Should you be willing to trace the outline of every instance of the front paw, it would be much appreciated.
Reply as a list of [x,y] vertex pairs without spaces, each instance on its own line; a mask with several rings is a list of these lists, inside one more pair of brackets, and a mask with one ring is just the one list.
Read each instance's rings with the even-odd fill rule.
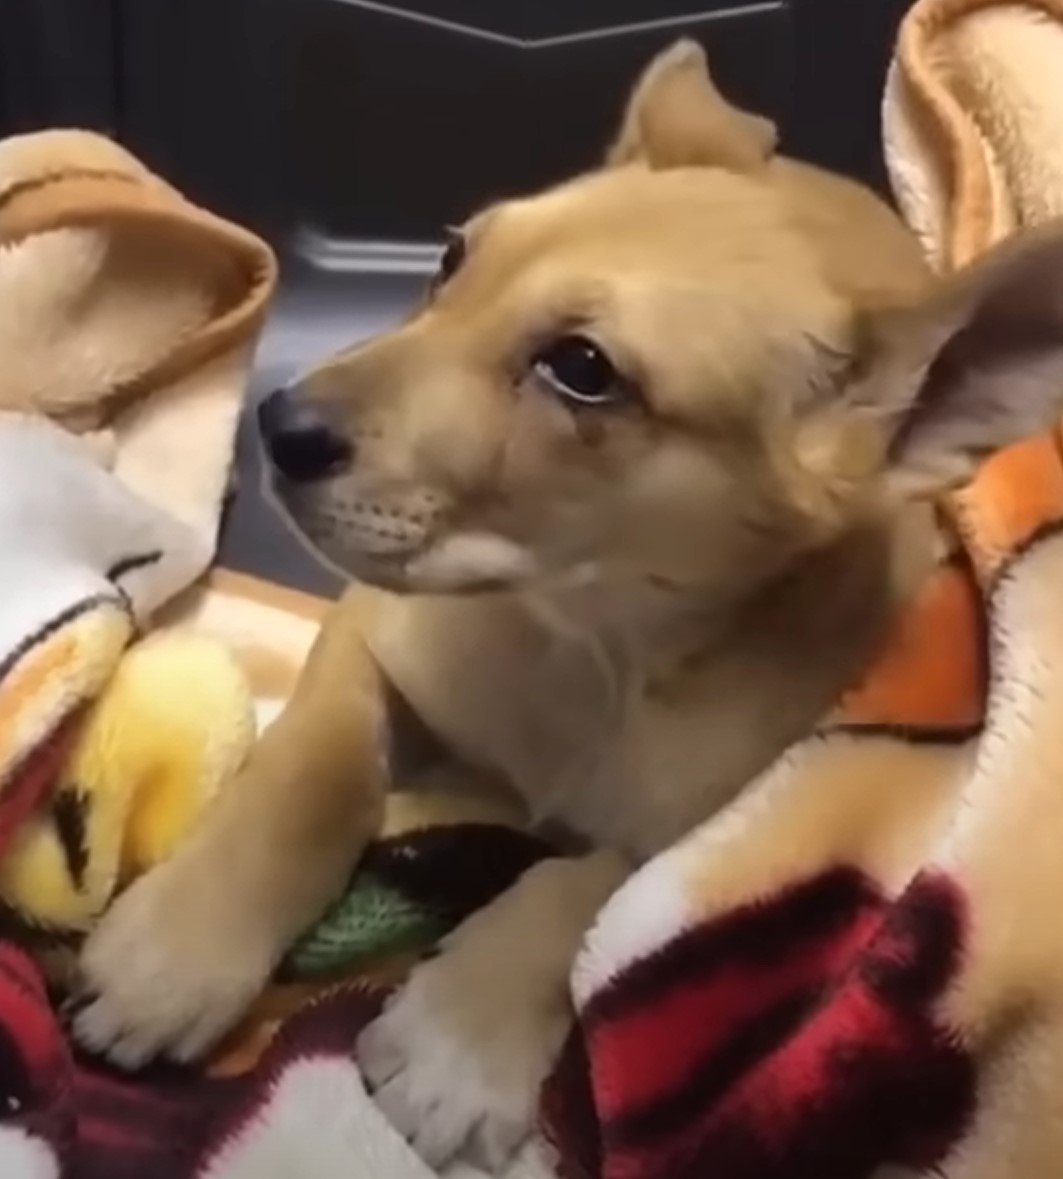
[[[80,963],[81,1001],[71,1026],[75,1039],[88,1050],[105,1055],[122,1068],[135,1068],[163,1054],[181,1062],[201,1055],[242,1016],[267,981],[274,963],[273,947],[264,933],[263,916],[239,900],[239,891],[214,867],[212,876],[179,855],[133,884],[115,903],[85,945]],[[226,891],[203,887],[211,878]]]
[[560,1049],[571,1018],[564,1003],[534,1001],[526,1008],[459,987],[458,978],[464,972],[446,955],[421,967],[382,1015],[361,1034],[356,1053],[366,1081],[383,1113],[429,1165],[439,1168],[459,1154],[492,1172],[500,1169],[529,1136],[535,1125],[540,1090]]
[[559,1054],[572,1019],[568,985],[568,958],[542,953],[543,946],[524,923],[514,923],[512,907],[499,902],[467,922],[445,942],[441,955],[419,967],[381,1016],[361,1034],[356,1053],[367,1083],[386,1116],[428,1164],[437,1169],[458,1156],[495,1174],[530,1136],[536,1124],[540,1090]]

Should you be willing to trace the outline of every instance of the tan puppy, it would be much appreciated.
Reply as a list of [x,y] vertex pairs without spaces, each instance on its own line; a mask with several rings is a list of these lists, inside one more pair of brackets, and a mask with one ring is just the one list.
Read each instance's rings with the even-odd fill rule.
[[266,405],[261,423],[292,520],[337,567],[391,592],[353,589],[325,627],[295,699],[183,853],[129,891],[86,949],[83,970],[96,997],[76,1023],[83,1041],[131,1064],[161,1049],[185,1057],[201,1050],[239,1015],[285,947],[341,887],[365,838],[386,773],[377,751],[386,685],[398,690],[432,731],[460,779],[515,790],[533,820],[555,819],[600,850],[583,858],[543,865],[454,934],[361,1040],[360,1058],[385,1110],[433,1163],[471,1147],[495,1164],[530,1128],[537,1092],[569,1023],[567,976],[584,931],[627,870],[712,814],[817,720],[868,662],[888,622],[938,557],[930,497],[962,480],[990,450],[1045,427],[1063,407],[1063,232],[1031,234],[954,282],[931,284],[917,249],[891,211],[857,186],[773,155],[773,128],[728,106],[710,84],[700,49],[683,43],[656,60],[637,87],[607,167],[543,195],[490,208],[455,237],[427,304],[398,330],[337,357]]

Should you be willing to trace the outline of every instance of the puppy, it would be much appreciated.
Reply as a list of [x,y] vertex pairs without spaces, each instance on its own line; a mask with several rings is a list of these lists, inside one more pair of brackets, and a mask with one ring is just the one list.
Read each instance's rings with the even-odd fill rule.
[[87,945],[82,968],[94,998],[76,1022],[82,1042],[130,1065],[162,1050],[184,1059],[201,1051],[242,1012],[286,947],[340,889],[377,818],[387,772],[380,754],[388,694],[397,692],[432,732],[455,781],[514,792],[532,821],[561,823],[597,850],[540,866],[453,934],[360,1040],[359,1057],[385,1111],[434,1165],[463,1149],[496,1166],[530,1130],[538,1091],[570,1023],[567,979],[584,931],[627,872],[717,811],[826,712],[869,663],[888,625],[938,559],[933,498],[964,480],[989,451],[1047,427],[1063,404],[1063,233],[1057,228],[1018,240],[953,281],[931,281],[915,243],[887,207],[856,185],[775,155],[773,127],[728,105],[711,84],[700,49],[684,42],[654,61],[636,87],[605,167],[541,195],[488,208],[453,237],[425,305],[393,332],[339,355],[265,404],[261,425],[286,512],[324,557],[357,581],[325,625],[292,703],[182,852],[127,892]]

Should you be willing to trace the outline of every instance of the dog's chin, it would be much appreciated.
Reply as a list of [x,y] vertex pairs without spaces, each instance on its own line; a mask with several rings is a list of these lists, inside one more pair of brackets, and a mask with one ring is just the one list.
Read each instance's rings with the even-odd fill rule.
[[489,533],[464,532],[452,534],[427,545],[404,562],[404,578],[408,592],[431,593],[465,593],[498,591],[516,588],[534,578],[537,572],[537,564],[528,550],[508,539]]
[[322,559],[345,576],[392,592],[412,594],[468,594],[516,590],[537,575],[537,563],[527,550],[511,541],[491,534],[468,532],[455,534],[424,544],[409,552],[379,553],[307,537]]

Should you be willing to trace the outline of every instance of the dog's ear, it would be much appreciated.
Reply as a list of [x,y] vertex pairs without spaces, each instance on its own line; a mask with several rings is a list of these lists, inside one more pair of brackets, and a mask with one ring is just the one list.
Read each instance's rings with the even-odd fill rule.
[[[1041,433],[1063,417],[1063,219],[1011,239],[935,289],[922,304],[899,311],[870,315],[867,341],[849,385],[836,405],[843,428],[837,436],[838,453],[875,437],[891,488],[905,497],[933,495],[967,482],[980,462],[998,449]],[[861,421],[874,429],[860,431]]]
[[631,94],[618,137],[606,156],[607,165],[614,166],[637,161],[655,169],[695,166],[715,166],[737,171],[752,171],[764,165],[775,151],[777,136],[774,123],[734,107],[717,90],[711,78],[703,49],[693,41],[681,40],[653,60],[642,75]]

